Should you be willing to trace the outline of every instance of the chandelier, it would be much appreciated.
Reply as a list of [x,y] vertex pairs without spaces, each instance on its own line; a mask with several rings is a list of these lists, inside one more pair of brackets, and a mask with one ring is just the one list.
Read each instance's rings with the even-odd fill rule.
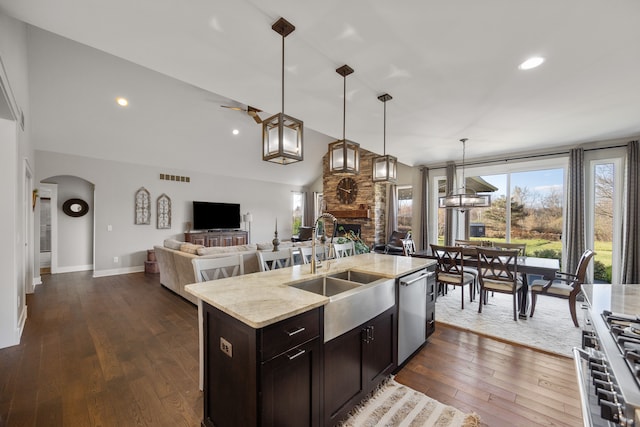
[[358,174],[360,169],[359,160],[359,144],[351,141],[346,140],[345,136],[346,120],[346,77],[355,71],[347,65],[345,65],[335,70],[342,76],[344,81],[343,86],[343,130],[342,139],[329,144],[329,167],[331,173],[350,174]]
[[465,164],[465,151],[467,138],[464,138],[459,141],[461,141],[463,145],[462,179],[462,185],[458,192],[454,192],[446,196],[439,197],[439,208],[456,209],[462,212],[468,209],[475,208],[481,208],[490,207],[491,203],[491,199],[490,195],[478,194],[473,190],[466,191]]
[[383,156],[378,156],[373,159],[373,176],[372,180],[375,182],[382,182],[395,183],[397,176],[397,158],[393,156],[386,154],[386,102],[392,99],[391,95],[386,93],[377,97],[384,105],[383,145]]
[[281,18],[272,25],[272,29],[282,36],[282,59],[281,70],[282,74],[281,89],[281,112],[263,121],[263,160],[285,165],[303,160],[303,122],[284,113],[284,71],[285,37],[295,30],[294,26],[283,18]]

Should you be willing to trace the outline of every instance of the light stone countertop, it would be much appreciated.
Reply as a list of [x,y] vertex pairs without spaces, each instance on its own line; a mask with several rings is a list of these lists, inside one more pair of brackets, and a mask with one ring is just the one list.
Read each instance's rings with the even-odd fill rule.
[[339,259],[324,261],[316,274],[311,274],[309,265],[300,265],[292,267],[187,285],[185,288],[189,293],[254,328],[261,328],[328,303],[328,297],[288,286],[313,278],[349,270],[377,274],[387,278],[397,278],[434,264],[434,260],[419,258],[368,253]]
[[582,289],[591,307],[592,314],[599,315],[603,310],[608,310],[614,313],[630,315],[640,315],[640,284],[625,284],[627,285],[617,284],[613,285],[607,284],[584,284]]

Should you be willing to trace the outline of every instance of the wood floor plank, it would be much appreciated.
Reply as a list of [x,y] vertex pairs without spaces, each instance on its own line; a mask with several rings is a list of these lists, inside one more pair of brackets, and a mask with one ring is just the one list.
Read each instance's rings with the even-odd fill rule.
[[[158,284],[158,276],[138,273],[92,279],[91,272],[46,275],[34,294],[27,296],[29,315],[20,345],[0,351],[0,425],[15,426],[66,425],[99,426],[200,426],[203,398],[198,388],[198,331],[196,307]],[[478,413],[486,426],[580,425],[580,409],[572,361],[483,336],[438,324],[436,331],[424,347],[396,376],[396,380],[460,410]]]

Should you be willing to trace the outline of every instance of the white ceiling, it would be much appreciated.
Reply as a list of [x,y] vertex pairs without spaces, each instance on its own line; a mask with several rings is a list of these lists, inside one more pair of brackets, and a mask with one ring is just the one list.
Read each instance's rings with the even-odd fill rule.
[[[306,182],[302,175],[320,172],[318,156],[326,151],[326,138],[311,132],[315,145],[306,144],[305,166],[261,165],[259,147],[255,153],[247,151],[260,139],[260,130],[248,116],[216,107],[227,98],[265,110],[263,117],[280,111],[280,86],[281,37],[270,28],[281,15],[296,26],[296,31],[286,38],[285,113],[305,121],[305,127],[337,139],[342,135],[342,78],[334,70],[345,63],[356,70],[347,80],[346,137],[375,152],[382,152],[382,104],[376,97],[386,91],[394,97],[387,105],[387,151],[408,165],[431,164],[461,159],[460,138],[467,137],[467,159],[521,152],[638,135],[640,131],[638,96],[640,92],[639,0],[539,0],[411,0],[401,1],[365,0],[312,2],[299,0],[191,0],[185,3],[174,0],[0,0],[0,10],[18,19],[193,85],[191,99],[203,98],[204,102],[186,106],[196,127],[199,119],[226,123],[240,116],[255,135],[246,136],[244,156],[256,158],[256,172],[283,168],[282,176],[270,179]],[[526,72],[518,70],[517,65],[534,54],[547,58],[541,67]],[[159,103],[159,99],[138,100],[128,94],[133,107]],[[65,140],[62,130],[50,129],[48,134]],[[96,101],[85,95],[86,104]]]

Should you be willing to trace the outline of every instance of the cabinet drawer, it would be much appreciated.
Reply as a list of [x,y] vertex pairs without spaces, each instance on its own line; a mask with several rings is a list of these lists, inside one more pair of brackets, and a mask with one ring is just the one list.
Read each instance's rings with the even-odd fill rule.
[[309,340],[319,336],[320,324],[320,309],[315,309],[310,311],[282,321],[264,328],[261,334],[260,350],[262,355],[260,360],[265,361]]

